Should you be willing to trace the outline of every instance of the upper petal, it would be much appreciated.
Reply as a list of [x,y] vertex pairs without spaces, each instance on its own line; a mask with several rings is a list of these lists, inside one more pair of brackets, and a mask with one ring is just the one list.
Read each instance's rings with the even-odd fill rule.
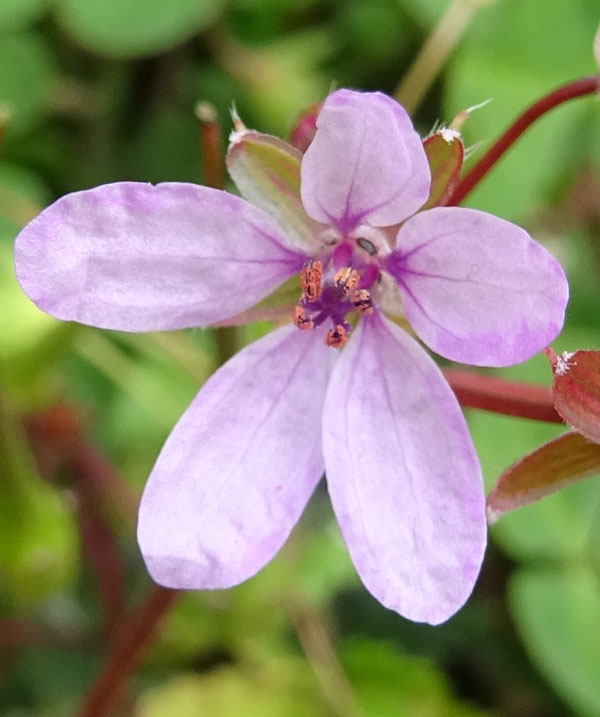
[[439,624],[463,606],[477,578],[486,543],[485,504],[480,468],[463,416],[454,395],[434,362],[414,340],[380,314],[364,319],[334,369],[326,397],[323,440],[327,479],[333,506],[358,573],[369,590],[385,606],[412,620]]
[[334,225],[344,232],[348,232],[362,222],[367,222],[375,226],[388,226],[398,223],[418,210],[428,198],[431,180],[429,166],[420,138],[413,128],[410,118],[404,109],[392,99],[378,92],[364,93],[347,90],[339,90],[328,97],[318,117],[315,137],[304,155],[301,173],[301,195],[304,206],[309,215],[317,221]]
[[149,571],[157,583],[174,588],[226,588],[251,577],[272,558],[291,532],[324,470],[320,441],[322,408],[332,353],[317,332],[302,332],[288,325],[249,346],[229,361],[207,382],[168,438],[148,481],[139,507],[138,540]]
[[484,212],[465,208],[449,207],[431,209],[414,216],[403,225],[398,234],[395,252],[388,258],[387,267],[399,282],[402,291],[406,315],[418,336],[436,352],[450,359],[476,365],[503,366],[525,360],[546,346],[561,331],[568,297],[568,287],[563,270],[556,260],[520,227]]
[[249,308],[303,266],[303,255],[287,247],[282,230],[267,214],[236,196],[214,189],[181,183],[166,183],[155,186],[145,183],[126,182],[106,185],[65,196],[46,209],[20,232],[15,249],[17,278],[28,295],[40,308],[58,318],[116,330],[135,331],[174,329],[214,323]]

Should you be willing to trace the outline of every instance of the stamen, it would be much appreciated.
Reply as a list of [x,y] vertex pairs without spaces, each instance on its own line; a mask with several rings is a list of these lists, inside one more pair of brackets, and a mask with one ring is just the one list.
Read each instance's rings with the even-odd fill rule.
[[309,330],[314,329],[315,324],[313,320],[309,317],[306,311],[300,306],[296,306],[294,310],[294,323],[299,329],[304,330]]
[[347,343],[348,339],[348,333],[346,329],[343,325],[339,324],[334,329],[330,329],[327,334],[325,342],[327,346],[335,348],[339,348],[343,346]]
[[370,292],[364,289],[360,289],[353,294],[352,302],[359,313],[366,315],[372,314],[374,309]]
[[337,288],[341,289],[344,295],[347,296],[351,294],[358,286],[360,277],[357,271],[349,267],[344,267],[337,272],[334,277],[334,284]]
[[321,285],[323,273],[322,264],[319,260],[309,260],[302,270],[300,275],[302,292],[302,298],[309,302],[313,301],[321,294],[323,289]]

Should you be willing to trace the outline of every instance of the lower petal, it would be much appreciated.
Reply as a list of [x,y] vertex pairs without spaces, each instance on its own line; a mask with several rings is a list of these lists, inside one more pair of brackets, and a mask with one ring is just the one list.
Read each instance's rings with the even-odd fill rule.
[[436,364],[413,339],[380,315],[364,318],[334,369],[326,396],[323,443],[328,484],[334,510],[358,573],[369,591],[385,606],[414,621],[439,624],[456,612],[469,597],[478,574],[486,543],[485,504],[480,466],[460,407]]
[[272,558],[286,540],[324,471],[320,442],[322,408],[332,355],[316,332],[301,332],[289,325],[248,346],[227,363],[207,382],[168,438],[145,488],[139,512],[138,539],[148,570],[156,582],[167,587],[200,589],[229,587],[250,578]]

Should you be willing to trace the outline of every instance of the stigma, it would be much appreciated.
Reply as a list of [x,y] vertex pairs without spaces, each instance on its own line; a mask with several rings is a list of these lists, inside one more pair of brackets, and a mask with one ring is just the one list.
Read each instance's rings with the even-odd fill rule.
[[329,280],[324,280],[322,261],[310,259],[305,265],[300,274],[301,294],[299,301],[294,310],[294,323],[300,330],[312,330],[327,322],[331,322],[332,326],[327,332],[325,339],[326,345],[339,349],[346,344],[353,327],[351,322],[347,320],[348,315],[355,312],[364,315],[371,314],[374,309],[371,293],[364,285],[370,286],[373,282],[372,271],[365,269],[361,270],[348,266],[340,267]]

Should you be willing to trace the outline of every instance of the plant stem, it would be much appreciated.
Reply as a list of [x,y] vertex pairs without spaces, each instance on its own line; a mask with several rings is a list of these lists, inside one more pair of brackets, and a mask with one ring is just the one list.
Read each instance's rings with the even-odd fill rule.
[[485,4],[487,0],[453,0],[431,34],[426,41],[407,72],[394,92],[394,96],[406,109],[409,113],[413,113],[418,106],[443,66],[448,56],[460,39],[476,11]]
[[156,586],[150,590],[145,601],[136,613],[123,623],[106,662],[103,670],[87,694],[84,705],[79,713],[79,717],[104,717],[109,715],[119,700],[128,679],[137,669],[147,649],[155,638],[162,620],[174,603],[180,592]]
[[326,622],[317,609],[307,604],[301,606],[292,596],[288,603],[288,610],[297,636],[302,648],[322,687],[332,713],[340,717],[358,717],[362,714],[350,683],[337,657]]
[[195,113],[200,122],[201,144],[204,168],[204,181],[207,186],[219,189],[223,189],[225,185],[225,169],[221,144],[221,130],[216,109],[209,102],[200,102],[196,104]]
[[473,372],[455,369],[445,369],[443,373],[454,391],[460,404],[464,407],[475,408],[506,415],[553,423],[564,424],[563,420],[555,410],[551,391],[545,387],[526,383],[509,381]]
[[565,84],[548,93],[528,108],[511,124],[477,164],[464,176],[446,202],[447,207],[459,204],[483,178],[502,156],[535,121],[553,109],[570,100],[596,93],[600,90],[600,75],[591,75]]

